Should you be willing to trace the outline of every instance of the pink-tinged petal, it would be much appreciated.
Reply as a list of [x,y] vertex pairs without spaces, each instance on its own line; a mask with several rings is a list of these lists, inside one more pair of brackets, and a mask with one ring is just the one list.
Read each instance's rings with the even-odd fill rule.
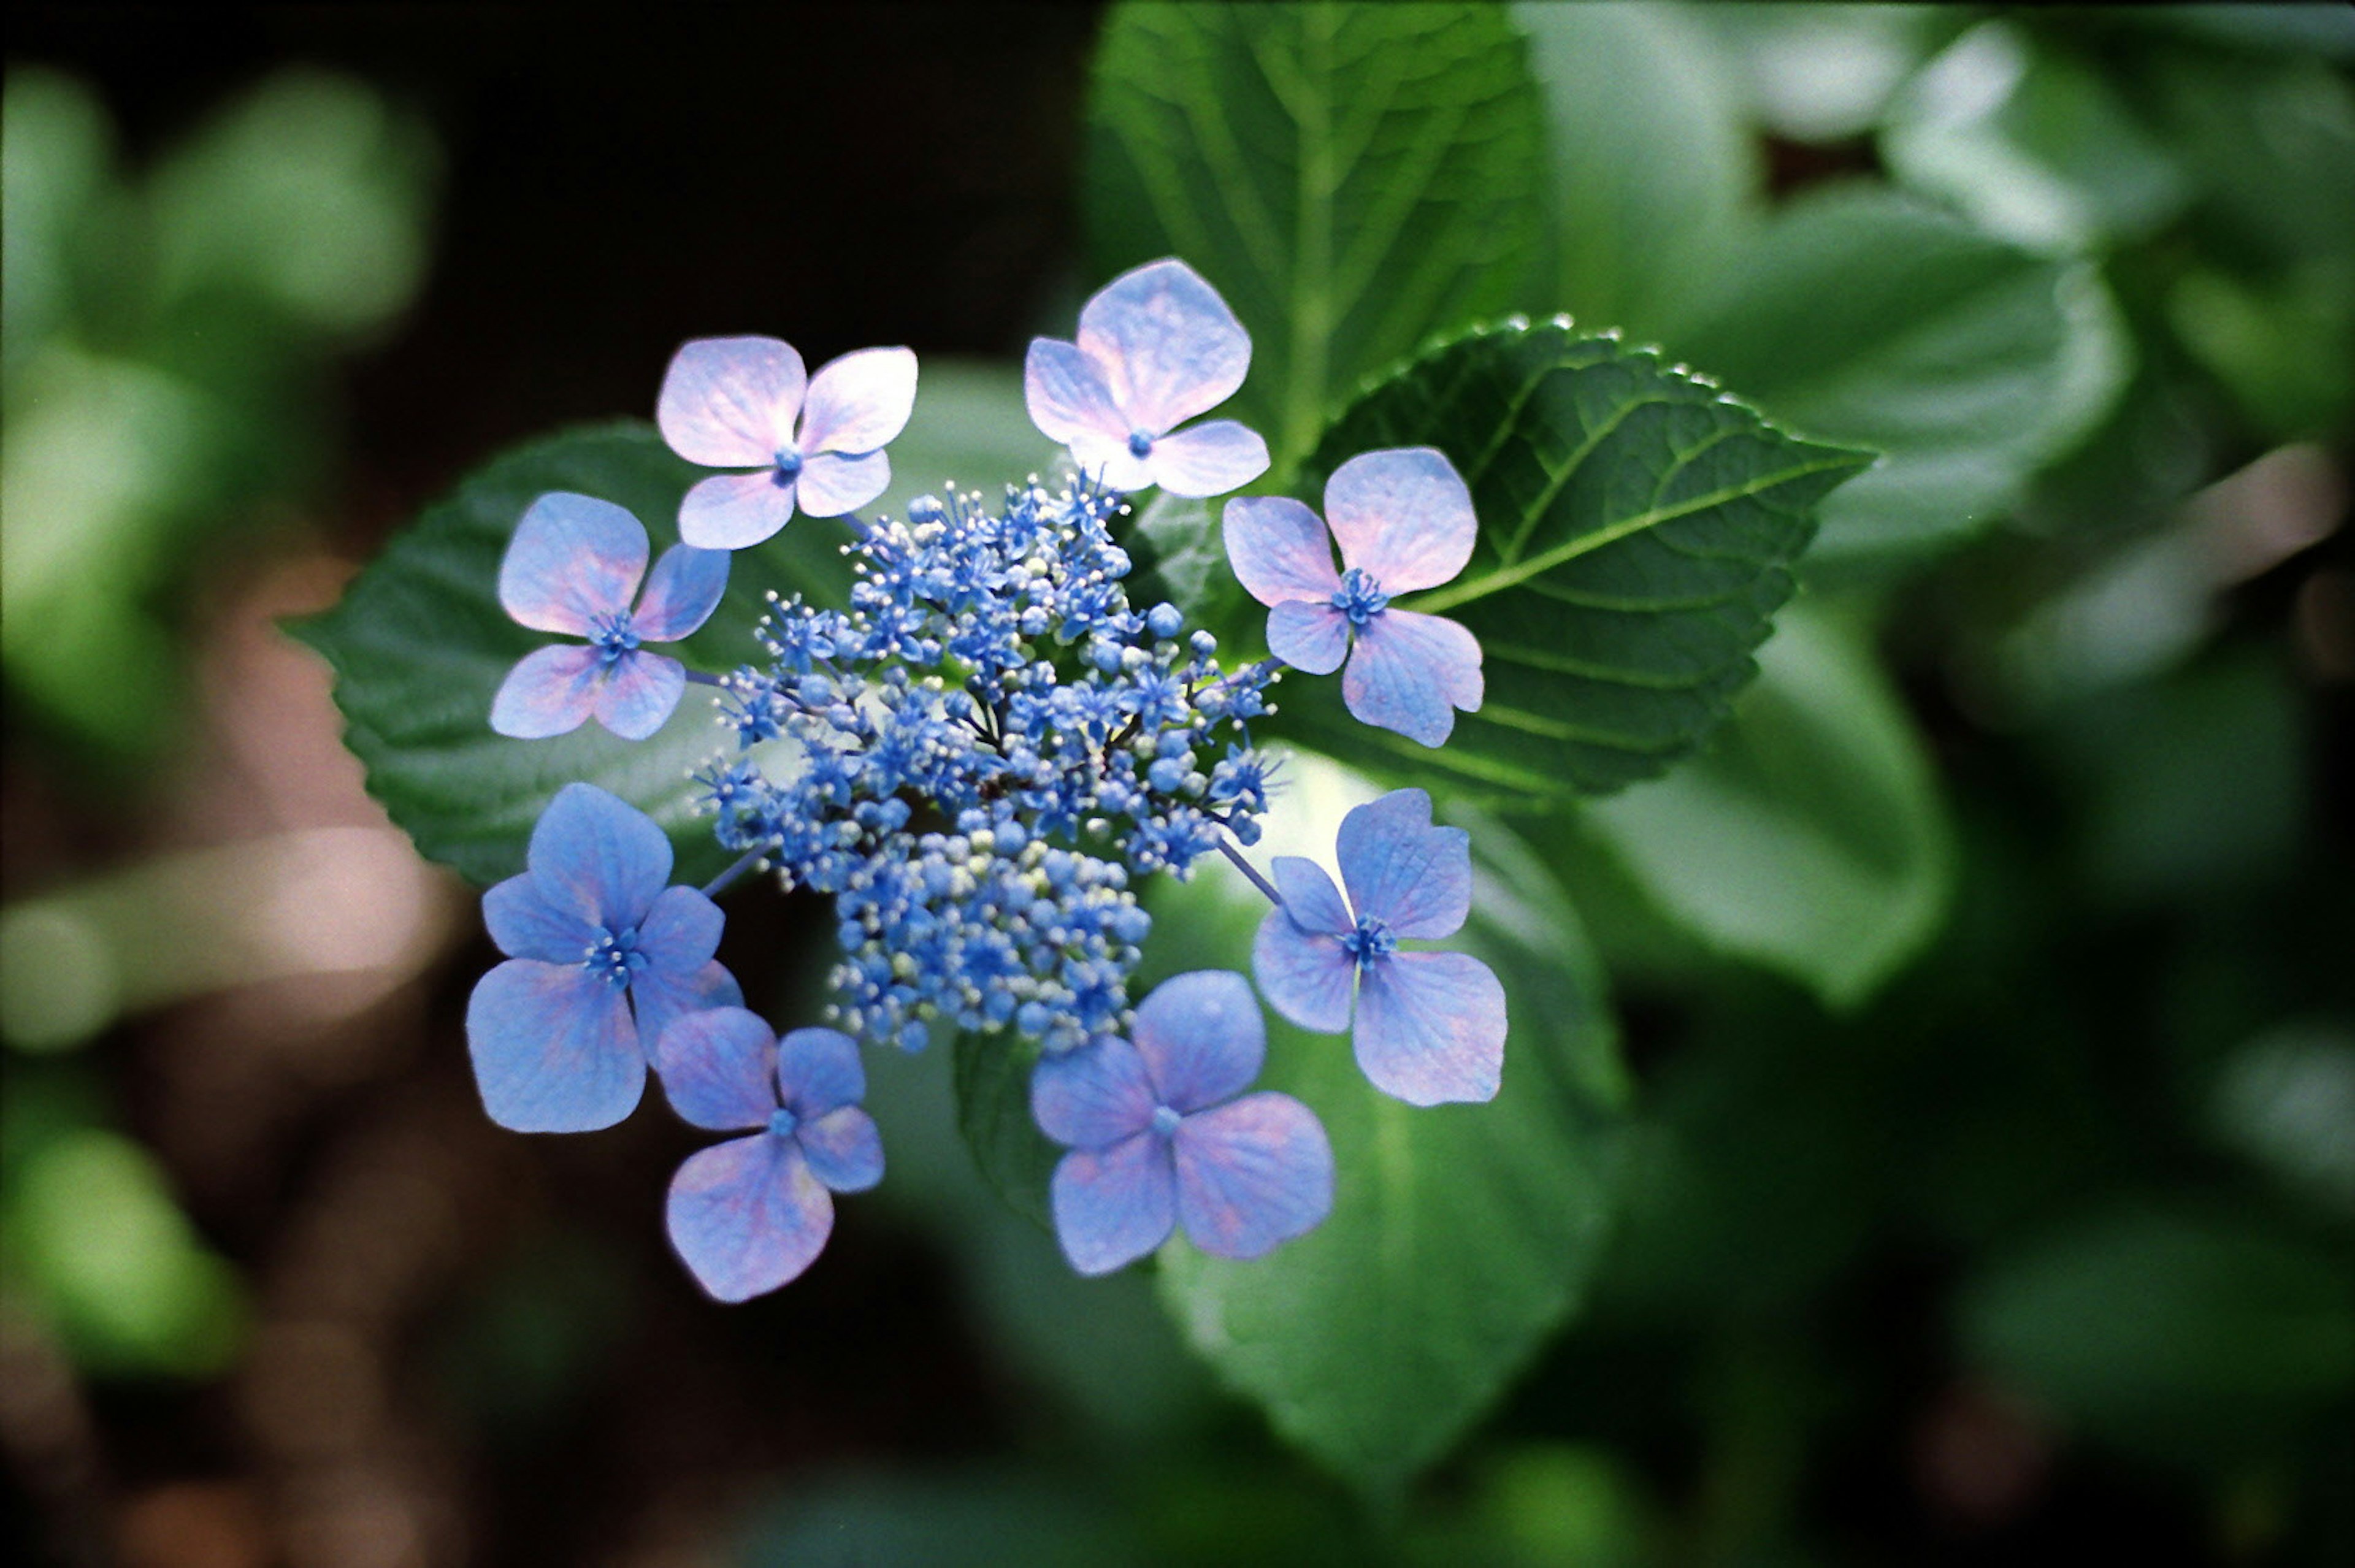
[[1273,605],[1268,615],[1267,640],[1271,655],[1287,665],[1308,674],[1327,675],[1341,667],[1348,650],[1349,622],[1347,614],[1330,603],[1295,600]]
[[1150,459],[1136,457],[1124,438],[1117,439],[1083,432],[1068,441],[1073,464],[1078,471],[1094,479],[1106,489],[1125,494],[1143,490],[1154,484]]
[[1047,1136],[1059,1143],[1084,1148],[1103,1147],[1134,1135],[1149,1124],[1156,1104],[1154,1088],[1142,1056],[1129,1040],[1108,1036],[1073,1051],[1046,1054],[1039,1061],[1030,1082],[1033,1118]]
[[1216,290],[1183,262],[1170,257],[1135,269],[1113,281],[1088,301],[1081,315],[1078,346],[1103,371],[1114,399],[1132,426],[1158,435],[1224,401],[1241,387],[1251,358],[1250,337]]
[[1268,470],[1271,456],[1262,436],[1237,421],[1223,420],[1210,421],[1157,438],[1146,456],[1156,483],[1170,494],[1186,497],[1206,497],[1221,495],[1251,482]]
[[1133,1040],[1161,1103],[1187,1115],[1226,1101],[1248,1088],[1260,1073],[1265,1056],[1265,1025],[1249,980],[1232,971],[1207,970],[1180,974],[1161,983],[1136,1008]]
[[650,1040],[652,1059],[666,1098],[681,1118],[697,1126],[719,1132],[764,1127],[776,1107],[772,1074],[777,1038],[760,1017],[740,1007],[700,1010],[674,1019]]
[[822,1028],[802,1028],[788,1032],[780,1042],[777,1061],[777,1086],[782,1104],[804,1119],[820,1117],[838,1108],[863,1101],[866,1084],[863,1064],[856,1042],[841,1031]]
[[527,849],[527,864],[549,905],[577,912],[584,921],[617,933],[638,926],[667,881],[674,858],[668,839],[649,816],[607,792],[589,784],[565,784],[536,823]]
[[796,445],[805,456],[820,453],[856,454],[876,452],[900,435],[911,415],[919,380],[916,355],[906,347],[877,347],[855,351],[826,363],[810,380]]
[[503,559],[498,580],[499,602],[512,618],[533,630],[583,636],[591,635],[596,618],[625,613],[645,572],[650,547],[645,527],[626,509],[586,496],[559,492],[541,496],[525,511]]
[[515,959],[496,966],[478,982],[468,1002],[466,1029],[472,1062],[486,1112],[499,1125],[524,1132],[587,1132],[613,1125],[627,1116],[644,1092],[645,1066],[623,990],[576,965]]
[[1506,997],[1493,972],[1477,959],[1457,953],[1397,952],[1369,966],[1360,983],[1353,1042],[1356,1060],[1369,1080],[1383,1092],[1415,1105],[1492,1100],[1498,1088],[1507,1024]]
[[594,714],[605,728],[625,740],[646,740],[660,731],[676,709],[687,686],[684,668],[677,659],[642,650],[631,650],[615,659],[594,696]]
[[580,644],[543,647],[525,656],[510,670],[495,697],[489,722],[496,732],[514,738],[541,740],[574,731],[594,712],[606,669],[598,649]]
[[773,536],[792,519],[795,507],[795,485],[779,483],[775,469],[750,474],[715,475],[696,484],[683,499],[678,521],[682,539],[690,546],[711,550],[732,550],[752,547]]
[[1190,1243],[1207,1253],[1234,1259],[1252,1259],[1316,1227],[1331,1213],[1335,1166],[1328,1140],[1317,1118],[1299,1101],[1280,1093],[1261,1092],[1184,1119],[1173,1137],[1179,1217]]
[[690,975],[712,959],[724,928],[724,915],[711,899],[698,889],[685,886],[667,886],[655,898],[638,929],[637,947],[654,967],[682,976]]
[[1253,971],[1261,994],[1278,1013],[1299,1027],[1318,1033],[1340,1033],[1349,1027],[1356,961],[1336,934],[1303,930],[1284,909],[1276,909],[1265,915],[1253,940]]
[[1352,907],[1359,915],[1381,918],[1399,937],[1435,940],[1454,934],[1468,917],[1472,883],[1468,834],[1465,829],[1433,826],[1431,797],[1420,788],[1395,791],[1348,812],[1337,834],[1337,855]]
[[810,455],[796,480],[796,499],[804,511],[815,517],[840,517],[871,504],[890,485],[891,472],[887,453],[879,451],[858,455],[824,453]]
[[1059,1239],[1068,1258],[1080,1273],[1092,1275],[1109,1273],[1155,1250],[1168,1237],[1177,1218],[1176,1179],[1170,1141],[1148,1130],[1101,1149],[1073,1149],[1060,1161],[1050,1183],[1050,1203]]
[[876,1186],[884,1174],[884,1155],[879,1129],[867,1112],[854,1105],[844,1105],[813,1120],[803,1121],[794,1135],[815,1176],[833,1191],[846,1193],[863,1191]]
[[1467,486],[1444,454],[1427,447],[1365,453],[1344,463],[1330,477],[1325,494],[1327,517],[1348,566],[1365,571],[1387,593],[1396,594],[1436,586],[1455,577],[1469,560],[1478,529]]
[[495,885],[484,894],[483,912],[485,924],[496,944],[508,956],[560,964],[580,964],[597,937],[597,930],[579,912],[549,902],[532,873],[525,872]]
[[653,965],[636,974],[629,988],[637,1023],[640,1045],[651,1062],[664,1032],[677,1020],[716,1008],[742,1007],[741,990],[725,966],[713,960],[686,973]]
[[1361,721],[1396,731],[1432,748],[1441,745],[1452,731],[1455,710],[1476,711],[1484,697],[1480,644],[1465,627],[1444,617],[1386,608],[1359,630],[1357,645],[1343,677],[1343,695],[1348,709]]
[[737,1303],[778,1288],[801,1275],[822,1251],[834,1223],[832,1200],[793,1140],[764,1133],[715,1146],[686,1159],[671,1183],[665,1213],[671,1242],[697,1282],[717,1300]]
[[730,560],[730,552],[682,545],[671,548],[658,559],[633,616],[633,628],[644,642],[671,643],[686,637],[703,625],[721,600],[728,581]]
[[692,463],[719,467],[771,464],[790,442],[807,383],[804,361],[791,346],[772,337],[751,336],[694,340],[681,347],[667,368],[658,401],[657,423],[669,447]]
[[1099,367],[1072,343],[1043,337],[1033,339],[1025,359],[1026,405],[1035,425],[1051,440],[1067,444],[1085,435],[1124,444],[1135,428],[1121,411]]
[[1226,503],[1222,512],[1222,539],[1236,580],[1261,603],[1273,606],[1290,601],[1329,602],[1341,586],[1326,526],[1307,506],[1288,496],[1238,497]]
[[1272,877],[1284,900],[1284,910],[1303,932],[1343,935],[1354,931],[1355,920],[1329,875],[1316,862],[1301,857],[1281,856],[1272,861]]

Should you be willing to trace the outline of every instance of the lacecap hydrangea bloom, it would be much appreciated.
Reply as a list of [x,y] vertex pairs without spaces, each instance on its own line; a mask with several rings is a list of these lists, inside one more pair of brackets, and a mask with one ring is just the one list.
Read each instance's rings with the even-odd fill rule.
[[[1265,472],[1265,443],[1231,420],[1186,425],[1241,387],[1251,340],[1209,283],[1172,259],[1125,273],[1086,304],[1076,342],[1034,342],[1025,381],[1034,420],[1072,452],[1070,477],[919,497],[900,518],[851,515],[880,495],[918,381],[907,350],[861,350],[805,379],[799,356],[777,338],[703,339],[679,350],[659,397],[664,437],[690,461],[748,470],[701,480],[681,503],[681,538],[633,606],[648,547],[634,518],[585,496],[544,496],[525,517],[502,573],[503,603],[526,624],[588,637],[589,647],[536,653],[510,677],[498,728],[525,737],[596,714],[622,733],[652,733],[691,680],[716,687],[724,749],[693,775],[732,868],[701,889],[669,887],[670,845],[644,813],[585,784],[565,786],[533,832],[528,869],[485,896],[485,917],[508,960],[480,982],[467,1020],[479,1083],[494,1119],[526,1131],[591,1130],[621,1119],[638,1101],[649,1060],[682,1119],[734,1136],[687,1159],[666,1211],[673,1244],[709,1294],[738,1301],[796,1278],[832,1233],[834,1199],[882,1179],[883,1148],[863,1108],[862,1045],[915,1051],[954,1036],[1035,1053],[1029,1108],[1063,1154],[1047,1194],[1066,1255],[1088,1274],[1117,1269],[1183,1232],[1194,1247],[1228,1258],[1257,1257],[1324,1221],[1341,1174],[1316,1115],[1285,1094],[1252,1091],[1267,1049],[1260,1007],[1244,976],[1200,970],[1130,997],[1154,923],[1139,894],[1155,875],[1186,878],[1208,853],[1235,862],[1274,903],[1255,949],[1260,989],[1287,1018],[1325,1030],[1354,1028],[1359,1059],[1380,1089],[1417,1104],[1487,1098],[1497,1086],[1505,1010],[1493,975],[1469,956],[1397,950],[1463,924],[1471,884],[1464,834],[1431,826],[1428,796],[1403,791],[1349,816],[1338,853],[1355,912],[1312,862],[1278,859],[1273,883],[1250,866],[1277,771],[1252,734],[1284,665],[1328,672],[1343,664],[1351,710],[1434,744],[1479,693],[1478,646],[1453,623],[1388,608],[1387,593],[1440,583],[1465,565],[1474,526],[1468,496],[1444,456],[1423,448],[1368,454],[1341,465],[1325,496],[1347,570],[1335,571],[1321,521],[1295,501],[1236,502],[1225,532],[1243,584],[1272,607],[1269,659],[1233,661],[1174,603],[1132,604],[1118,528],[1136,488],[1213,496]],[[722,920],[711,898],[751,870],[830,899],[840,947],[825,1027],[772,1031],[714,959]],[[768,594],[754,661],[726,673],[692,671],[640,645],[694,631],[721,597],[727,550],[769,538],[798,511],[830,518],[856,575],[846,603],[825,606]]]

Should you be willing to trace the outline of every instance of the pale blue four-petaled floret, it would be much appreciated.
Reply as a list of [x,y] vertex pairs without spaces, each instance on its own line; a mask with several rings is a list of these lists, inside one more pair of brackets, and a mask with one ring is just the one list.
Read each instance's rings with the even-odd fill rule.
[[842,516],[872,503],[890,485],[890,467],[883,448],[899,436],[911,416],[917,386],[917,357],[906,347],[865,348],[835,359],[809,377],[798,351],[781,340],[762,336],[693,340],[679,348],[666,373],[658,400],[657,423],[666,442],[680,456],[705,466],[753,470],[714,475],[698,482],[684,498],[678,520],[681,537],[687,544],[717,549],[746,549],[775,535],[799,510],[818,517]]
[[861,1107],[866,1078],[855,1041],[831,1029],[799,1029],[778,1038],[758,1016],[737,1007],[700,1012],[673,1023],[660,1038],[656,1061],[666,1094],[681,1118],[708,1131],[749,1133],[689,1156],[674,1177],[666,1204],[666,1223],[673,1243],[698,1283],[718,1300],[736,1302],[775,1289],[797,1277],[822,1251],[834,1223],[831,1194],[864,1191],[881,1179],[885,1161],[877,1125]]
[[1026,398],[1031,419],[1047,436],[1068,446],[1080,471],[1111,490],[1127,493],[1156,485],[1175,496],[1201,498],[1224,494],[1255,479],[1270,466],[1266,443],[1255,432],[1232,419],[1178,427],[1227,400],[1241,387],[1251,358],[1250,336],[1212,286],[1175,258],[1157,261],[1122,275],[1092,297],[1082,310],[1077,342],[1040,337],[1032,341],[1024,366]]
[[1432,826],[1430,795],[1412,788],[1391,793],[1348,813],[1338,831],[1337,856],[1348,901],[1314,860],[1277,857],[1273,872],[1284,902],[1264,918],[1254,943],[1253,965],[1261,992],[1278,1012],[1304,1029],[1330,1034],[1350,1029],[1357,1061],[1376,1088],[1417,1105],[1490,1100],[1498,1090],[1508,1017],[1504,991],[1489,966],[1465,954],[1401,950],[1399,940],[1437,940],[1455,934],[1468,918],[1471,891],[1469,837],[1464,829]]
[[724,917],[703,891],[669,884],[671,844],[651,818],[602,790],[578,783],[564,786],[534,827],[525,871],[491,888],[484,898],[484,914],[493,940],[510,957],[478,981],[468,1006],[465,1029],[478,1084],[491,1119],[517,1131],[585,1132],[616,1125],[639,1103],[654,1043],[671,1020],[700,1009],[741,1004],[741,992],[714,957]]
[[494,700],[490,723],[498,733],[532,740],[567,733],[592,716],[623,739],[644,740],[659,731],[678,704],[687,679],[678,660],[645,650],[645,644],[677,642],[702,626],[721,599],[730,571],[727,553],[678,545],[665,553],[634,602],[651,550],[645,528],[619,506],[584,496],[561,492],[541,496],[525,513],[504,557],[498,582],[499,600],[511,617],[530,629],[584,637],[587,644],[544,648],[526,656],[509,672]]
[[1032,1080],[1032,1110],[1042,1131],[1069,1148],[1053,1173],[1050,1193],[1057,1232],[1069,1260],[1084,1275],[1105,1274],[1156,1249],[1180,1223],[1193,1245],[1216,1256],[1254,1258],[1320,1224],[1332,1209],[1333,1163],[1329,1142],[1315,1115],[1295,1098],[1276,1093],[1246,1093],[1264,1063],[1265,1027],[1248,982],[1234,973],[1203,970],[1164,981],[1136,1009],[1133,1038],[1106,1037],[1078,1051],[1042,1057]]
[[[1267,643],[1275,657],[1309,674],[1328,674],[1345,664],[1342,695],[1356,718],[1436,748],[1452,733],[1455,710],[1477,711],[1484,696],[1480,644],[1454,619],[1392,607],[1393,596],[1439,586],[1458,575],[1469,560],[1478,531],[1468,489],[1444,455],[1427,447],[1364,453],[1339,465],[1325,487],[1326,518],[1289,497],[1242,497],[1227,502],[1222,521],[1226,550],[1237,578],[1256,601],[1270,607]],[[1342,571],[1336,571],[1327,529],[1340,549]]]

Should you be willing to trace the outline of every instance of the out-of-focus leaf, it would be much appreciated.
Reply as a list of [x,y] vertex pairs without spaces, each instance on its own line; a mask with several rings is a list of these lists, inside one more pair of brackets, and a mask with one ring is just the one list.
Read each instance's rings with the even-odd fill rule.
[[985,1179],[1018,1212],[1052,1228],[1047,1187],[1062,1151],[1040,1133],[1030,1114],[1029,1080],[1039,1054],[1036,1043],[1007,1031],[991,1035],[959,1034],[953,1048],[958,1128]]
[[1737,93],[1708,30],[1691,13],[1669,5],[1522,4],[1513,16],[1529,37],[1530,64],[1543,96],[1550,127],[1559,272],[1548,303],[1592,327],[1614,325],[1639,338],[1654,336],[1680,297],[1704,283],[1724,261],[1758,196],[1758,161]]
[[1800,604],[1786,610],[1759,656],[1760,676],[1700,755],[1668,775],[1588,807],[1586,822],[1665,913],[1718,949],[1790,975],[1836,1008],[1857,1005],[1934,933],[1953,889],[1953,845],[1927,755],[1908,714],[1868,651],[1828,618]]
[[1077,1568],[1138,1561],[1139,1545],[1124,1521],[1053,1476],[974,1469],[926,1476],[845,1475],[802,1488],[762,1511],[730,1560],[755,1568],[991,1568],[1018,1563],[1028,1568]]
[[[1577,1306],[1604,1234],[1623,1091],[1601,974],[1551,874],[1511,835],[1475,826],[1473,921],[1445,945],[1482,956],[1506,985],[1511,1020],[1501,1093],[1490,1104],[1414,1108],[1378,1093],[1357,1069],[1346,1037],[1309,1035],[1270,1015],[1269,1062],[1260,1086],[1294,1094],[1317,1112],[1332,1142],[1337,1168],[1335,1211],[1321,1228],[1257,1261],[1229,1263],[1175,1242],[1161,1253],[1163,1296],[1188,1339],[1228,1384],[1260,1403],[1278,1430],[1335,1470],[1370,1489],[1395,1486],[1443,1452]],[[1157,891],[1146,985],[1176,970],[1250,967],[1250,944],[1267,901],[1221,865]],[[1376,791],[1312,758],[1298,758],[1262,852],[1313,854],[1328,863],[1340,815]]]
[[2067,450],[2106,410],[2126,373],[2128,347],[2108,293],[2085,265],[2043,259],[1978,233],[1967,224],[1893,192],[1854,187],[1807,197],[1783,209],[1734,259],[1713,291],[1664,334],[1672,351],[1808,437],[1870,447],[1885,454],[1880,465],[1829,496],[1811,560],[1829,564],[1894,559],[1954,542],[1987,525],[2018,499],[2029,476],[2047,459]]
[[2156,123],[2200,183],[2191,219],[2206,251],[2221,262],[2259,278],[2276,277],[2303,264],[2341,262],[2355,251],[2355,88],[2343,72],[2317,59],[2252,59],[2206,51],[2154,61],[2146,95]]
[[872,510],[904,517],[908,502],[921,494],[940,495],[952,485],[959,491],[979,493],[989,505],[998,502],[1007,485],[1026,483],[1035,474],[1050,484],[1056,475],[1059,449],[1032,424],[1025,403],[1021,368],[1016,365],[927,357],[921,364],[918,399],[907,429],[889,448],[892,483]]
[[1914,69],[1966,23],[1967,13],[1956,8],[1913,5],[1784,3],[1768,5],[1691,5],[1681,8],[1718,36],[1723,57],[1741,75],[1746,113],[1778,136],[1800,143],[1835,142],[1870,132],[1891,97]]
[[2274,1173],[2285,1186],[2345,1217],[2355,1217],[2355,1028],[2319,1020],[2283,1025],[2243,1045],[2225,1062],[2215,1084],[2210,1119],[2216,1138]]
[[0,102],[0,228],[8,238],[0,254],[0,312],[7,329],[0,337],[0,380],[10,386],[24,365],[75,313],[73,256],[97,206],[105,204],[112,193],[112,128],[94,95],[70,78],[38,67],[11,69]]
[[2320,260],[2295,268],[2277,282],[2252,285],[2217,270],[2197,269],[2180,277],[2167,301],[2169,323],[2200,363],[2224,385],[2251,425],[2266,437],[2284,440],[2332,436],[2344,428],[2355,402],[2355,251],[2335,260]]
[[1513,306],[1537,259],[1542,231],[1543,123],[1523,44],[1499,6],[1173,4],[1129,3],[1112,12],[1095,58],[1085,209],[1096,260],[1109,272],[1174,252],[1220,290],[1253,338],[1252,378],[1226,410],[1266,434],[1281,476],[1314,445],[1329,412],[1365,376],[1410,352],[1427,336]]
[[1751,656],[1792,586],[1791,564],[1808,540],[1821,497],[1871,461],[1867,453],[1795,440],[1717,389],[1609,337],[1582,337],[1560,320],[1535,326],[1511,322],[1437,347],[1369,391],[1334,425],[1304,472],[1307,494],[1348,456],[1376,448],[1432,444],[1447,453],[1470,487],[1480,527],[1471,562],[1452,583],[1401,601],[1402,609],[1441,612],[1464,623],[1482,642],[1487,697],[1436,751],[1346,716],[1333,683],[1294,676],[1280,691],[1286,715],[1350,765],[1433,782],[1447,798],[1532,801],[1609,789],[1657,773],[1712,728],[1754,670]]

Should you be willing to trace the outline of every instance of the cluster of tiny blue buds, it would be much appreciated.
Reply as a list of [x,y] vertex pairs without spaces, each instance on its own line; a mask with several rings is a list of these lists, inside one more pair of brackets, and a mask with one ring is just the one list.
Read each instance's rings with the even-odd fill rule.
[[1138,613],[1123,588],[1131,562],[1108,532],[1122,496],[1083,480],[1052,496],[1033,481],[992,508],[972,493],[917,500],[905,521],[853,522],[856,580],[847,613],[772,599],[757,635],[770,662],[726,677],[722,710],[739,750],[698,775],[723,845],[762,857],[784,884],[834,896],[844,957],[834,972],[834,1019],[849,1033],[920,1050],[938,1029],[1017,1030],[1060,1052],[1128,1027],[1128,982],[1151,924],[1132,885],[1156,870],[1184,878],[1194,860],[1226,839],[1256,842],[1271,771],[1248,732],[1278,671],[1273,660],[1224,670],[1213,639],[1166,603]]

